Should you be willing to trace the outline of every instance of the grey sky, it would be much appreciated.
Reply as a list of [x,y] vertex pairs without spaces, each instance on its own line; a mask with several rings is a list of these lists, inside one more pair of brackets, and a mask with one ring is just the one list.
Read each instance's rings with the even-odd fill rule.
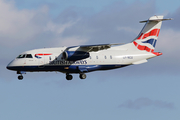
[[118,106],[119,108],[123,108],[124,106],[124,108],[135,109],[140,109],[144,107],[148,107],[150,106],[160,108],[170,109],[174,109],[174,104],[172,103],[168,103],[163,101],[157,100],[152,100],[148,98],[139,98],[133,101],[131,100],[128,100]]
[[[1,57],[0,70],[0,119],[5,120],[26,120],[39,119],[48,120],[50,119],[57,120],[61,119],[66,120],[74,119],[83,120],[101,119],[105,120],[114,119],[139,120],[145,120],[160,119],[167,120],[171,119],[175,120],[179,120],[180,96],[178,95],[179,87],[179,69],[180,65],[179,60],[180,59],[178,54],[180,50],[178,40],[180,36],[179,25],[179,17],[180,8],[173,11],[164,10],[164,7],[158,6],[160,1],[134,1],[130,2],[120,1],[107,2],[99,9],[94,12],[91,8],[92,3],[82,2],[82,5],[86,3],[87,8],[76,5],[68,5],[60,10],[52,13],[52,6],[49,6],[49,1],[44,2],[40,1],[32,7],[32,3],[28,5],[20,0],[11,2],[0,0],[0,53]],[[16,73],[5,69],[6,65],[20,53],[32,49],[46,47],[56,47],[66,45],[66,46],[82,44],[113,43],[127,43],[131,41],[135,38],[142,28],[144,24],[138,22],[146,19],[158,13],[165,15],[165,18],[174,18],[174,20],[163,22],[157,45],[155,50],[163,53],[163,55],[150,60],[145,64],[130,66],[125,68],[101,72],[94,72],[87,74],[87,79],[83,81],[79,79],[78,75],[74,75],[73,81],[65,81],[65,75],[61,73],[27,73],[24,77],[24,81],[18,81]],[[127,109],[127,106],[132,103],[131,108],[142,108],[140,109]],[[173,6],[176,0],[172,0]],[[149,100],[149,105],[145,104]],[[60,6],[58,1],[57,6]],[[169,109],[171,107],[176,109]]]

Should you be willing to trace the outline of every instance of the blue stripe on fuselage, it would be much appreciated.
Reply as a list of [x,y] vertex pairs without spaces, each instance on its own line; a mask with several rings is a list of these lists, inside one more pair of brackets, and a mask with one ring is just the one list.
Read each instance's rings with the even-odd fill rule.
[[[53,66],[12,66],[14,67],[8,66],[7,69],[17,71],[25,71],[29,72],[44,71],[57,71],[67,73],[78,73],[82,72],[78,69],[79,67],[80,66],[81,66],[82,69],[82,66],[80,65],[72,65],[68,66],[69,65],[61,66],[55,66],[51,65]],[[128,65],[83,65],[84,69],[86,69],[88,70],[84,72],[90,72],[98,70],[107,70],[119,68],[127,66]]]

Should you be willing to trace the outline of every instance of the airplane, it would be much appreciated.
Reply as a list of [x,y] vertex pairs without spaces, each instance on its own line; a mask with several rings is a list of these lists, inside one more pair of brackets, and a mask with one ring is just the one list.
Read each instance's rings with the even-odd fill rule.
[[159,56],[163,54],[160,52],[154,52],[157,41],[162,23],[162,21],[167,20],[172,20],[170,19],[163,19],[163,16],[153,16],[148,19],[139,23],[146,23],[143,28],[139,34],[132,42],[125,44],[108,44],[86,45],[74,46],[68,47],[48,48],[36,49],[28,51],[22,53],[7,65],[7,69],[15,71],[19,74],[18,79],[20,80],[24,79],[22,74],[26,74],[26,72],[53,72],[51,71],[61,72],[66,74],[66,80],[72,80],[73,78],[72,74],[79,74],[80,79],[86,79],[86,73],[101,70],[108,70],[120,68],[125,67],[131,65],[141,64],[147,62],[148,59]]

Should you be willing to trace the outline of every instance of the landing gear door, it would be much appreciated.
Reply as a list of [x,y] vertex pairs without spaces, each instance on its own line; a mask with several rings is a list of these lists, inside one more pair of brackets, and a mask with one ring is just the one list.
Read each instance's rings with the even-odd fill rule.
[[88,71],[86,67],[86,65],[81,65],[79,66],[78,67],[79,71],[83,73],[85,72],[89,72]]

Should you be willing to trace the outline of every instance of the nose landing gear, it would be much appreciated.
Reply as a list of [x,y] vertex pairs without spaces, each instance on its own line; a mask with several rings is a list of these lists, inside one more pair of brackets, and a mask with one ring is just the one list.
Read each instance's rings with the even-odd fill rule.
[[18,76],[19,81],[20,80],[24,79],[23,78],[22,74],[26,74],[26,71],[17,71],[17,74],[21,74]]
[[71,74],[70,76],[68,72],[66,75],[66,79],[68,80],[72,80],[73,76]]
[[21,76],[20,74],[18,77],[19,80],[22,80],[23,78],[22,74]]

